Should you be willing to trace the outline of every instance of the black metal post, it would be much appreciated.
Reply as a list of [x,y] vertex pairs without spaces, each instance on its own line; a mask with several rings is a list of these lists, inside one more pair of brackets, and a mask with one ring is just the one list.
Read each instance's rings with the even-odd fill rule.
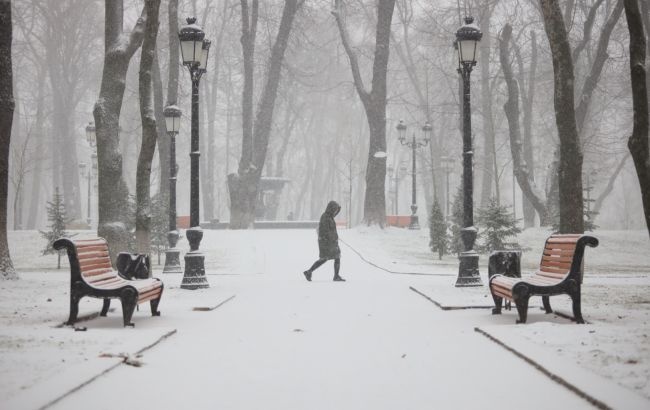
[[87,223],[90,229],[91,219],[91,186],[93,174],[92,173],[92,169],[93,165],[92,162],[89,166],[87,177],[88,186],[87,195]]
[[169,247],[166,253],[165,264],[163,269],[163,273],[183,273],[180,261],[180,250],[176,246],[179,238],[179,234],[177,229],[176,222],[177,215],[176,208],[176,187],[177,175],[175,137],[176,132],[169,132],[170,142],[170,166],[169,189],[169,227],[168,236]]
[[192,107],[191,122],[191,149],[190,156],[191,160],[190,203],[190,228],[186,230],[186,235],[190,244],[190,252],[186,253],[185,258],[185,267],[184,276],[181,284],[181,288],[186,289],[196,289],[209,287],[205,274],[204,261],[204,256],[199,250],[200,243],[203,235],[199,220],[199,159],[200,155],[199,142],[199,86],[200,80],[203,70],[199,68],[199,64],[195,63],[188,66],[191,75],[192,83],[192,99],[191,103]]
[[470,76],[472,69],[472,63],[462,63],[462,68],[459,69],[463,82],[463,227],[460,234],[464,246],[464,250],[459,256],[459,271],[455,287],[476,286],[482,286],[478,268],[478,262],[479,256],[473,248],[477,235],[477,231],[473,223],[473,159],[471,125],[470,94]]
[[416,189],[416,150],[418,146],[416,139],[415,134],[413,134],[411,146],[412,150],[412,198],[411,211],[412,211],[410,224],[408,229],[420,229],[418,217],[416,213],[418,209],[416,199],[417,194]]

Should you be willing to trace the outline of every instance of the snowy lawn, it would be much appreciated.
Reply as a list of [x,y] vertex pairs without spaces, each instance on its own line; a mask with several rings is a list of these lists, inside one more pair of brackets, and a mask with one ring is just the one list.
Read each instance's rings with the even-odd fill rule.
[[[344,284],[332,284],[331,261],[315,272],[312,284],[305,281],[301,273],[317,258],[316,235],[314,231],[206,231],[201,247],[205,254],[210,289],[187,292],[178,288],[182,275],[160,275],[161,265],[153,272],[166,282],[160,317],[151,317],[147,303],[134,316],[135,329],[122,327],[120,302],[114,300],[110,316],[77,323],[87,331],[75,331],[68,327],[55,327],[67,318],[69,277],[67,258],[62,258],[62,270],[56,271],[56,255],[40,256],[42,240],[37,232],[10,232],[9,240],[14,263],[21,275],[21,281],[0,282],[0,396],[21,408],[36,408],[60,396],[78,384],[122,361],[100,355],[125,353],[131,355],[172,334],[140,359],[145,365],[137,369],[124,365],[60,402],[58,408],[84,408],[91,395],[111,396],[112,387],[140,385],[163,388],[155,401],[168,409],[174,399],[162,391],[176,391],[174,383],[186,370],[202,380],[214,380],[216,392],[204,391],[206,384],[186,385],[190,393],[206,395],[194,400],[198,408],[214,408],[218,396],[225,408],[250,408],[257,400],[248,396],[246,383],[252,383],[271,404],[286,408],[428,408],[432,405],[460,408],[475,402],[445,385],[465,383],[467,364],[457,363],[458,349],[475,351],[467,358],[474,370],[471,381],[480,396],[495,394],[501,400],[517,400],[518,395],[505,399],[503,391],[486,391],[494,374],[490,359],[498,359],[523,385],[535,381],[557,394],[557,388],[534,369],[473,330],[478,328],[522,349],[558,358],[549,365],[565,362],[601,375],[650,399],[650,298],[650,243],[645,232],[595,232],[601,246],[587,249],[582,313],[589,324],[581,326],[531,307],[528,325],[515,325],[515,311],[492,317],[488,308],[493,303],[486,287],[454,289],[458,259],[447,255],[439,262],[428,249],[428,230],[360,228],[339,231],[343,255],[341,275],[349,280]],[[527,230],[520,238],[520,244],[531,249],[523,254],[524,271],[536,267],[547,231]],[[100,311],[101,301],[86,297],[80,304],[80,315]],[[479,309],[443,311],[408,288],[413,287],[446,307],[475,307]],[[571,313],[568,297],[551,298],[553,309]],[[360,396],[381,387],[385,392],[374,400],[359,401]],[[574,408],[571,395],[559,394],[560,404]],[[481,273],[485,276],[487,258],[481,255]],[[195,311],[194,307],[213,308],[228,300],[214,311]],[[367,348],[367,357],[357,357],[360,351]],[[209,367],[195,373],[194,365]],[[580,373],[564,369],[570,377]],[[78,231],[79,237],[93,233]],[[378,267],[362,262],[357,255]]]
[[[541,298],[535,298],[530,301],[528,324],[515,326],[516,310],[504,311],[501,317],[494,317],[494,322],[505,326],[498,330],[501,337],[521,338],[546,347],[560,356],[650,398],[650,242],[647,231],[597,231],[592,234],[600,240],[598,248],[586,248],[584,282],[582,292],[582,312],[588,324],[584,326],[566,326],[568,321],[545,315],[541,309]],[[420,291],[430,297],[444,308],[479,307],[494,307],[487,286],[487,255],[481,255],[480,264],[484,286],[473,288],[453,288],[458,267],[458,258],[447,255],[440,261],[428,248],[428,230],[412,231],[394,228],[381,229],[362,227],[342,232],[342,239],[357,249],[367,258],[392,271],[417,272],[434,275],[449,273],[453,278],[431,278],[430,283],[414,286]],[[528,229],[519,236],[518,241],[526,249],[522,255],[522,269],[524,274],[538,268],[544,243],[551,231],[543,229]],[[552,308],[572,317],[571,302],[569,296],[558,296],[551,298]],[[490,310],[476,311],[476,315],[490,315]]]

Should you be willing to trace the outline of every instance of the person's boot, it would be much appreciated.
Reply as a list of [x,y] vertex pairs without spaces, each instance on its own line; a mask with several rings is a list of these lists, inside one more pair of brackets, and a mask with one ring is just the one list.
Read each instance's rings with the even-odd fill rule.
[[333,281],[346,281],[346,280],[337,274],[336,274],[333,279]]
[[303,272],[303,273],[307,281],[311,281],[312,272],[308,270],[306,271]]

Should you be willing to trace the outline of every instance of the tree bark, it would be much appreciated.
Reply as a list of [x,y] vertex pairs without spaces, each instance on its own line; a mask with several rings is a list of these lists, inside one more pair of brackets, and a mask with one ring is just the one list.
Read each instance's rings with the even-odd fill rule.
[[508,91],[508,99],[504,105],[504,109],[508,122],[514,173],[518,183],[524,193],[525,197],[530,199],[532,204],[539,215],[543,225],[545,225],[548,217],[548,212],[543,197],[542,191],[537,188],[534,181],[531,168],[527,163],[524,152],[519,122],[519,90],[518,85],[514,78],[510,61],[509,44],[511,40],[512,29],[510,24],[506,24],[501,33],[499,53],[501,65]]
[[[534,138],[532,130],[534,100],[535,98],[536,74],[538,55],[537,44],[535,32],[531,30],[531,60],[529,66],[529,70],[526,90],[522,92],[523,116],[523,128],[524,132],[523,147],[523,151],[525,163],[529,172],[530,181],[535,182]],[[536,210],[528,196],[524,192],[522,205],[524,224],[524,228],[535,227],[535,214]],[[519,81],[522,87],[527,83],[524,80],[524,68],[520,53],[518,51],[517,56],[519,68]]]
[[643,22],[637,0],[624,0],[625,10],[630,40],[630,62],[632,97],[634,110],[632,135],[628,138],[628,147],[633,158],[640,185],[645,221],[650,236],[650,156],[648,99],[646,61],[646,40],[643,26]]
[[584,233],[582,175],[583,156],[577,130],[574,100],[574,85],[573,64],[565,26],[557,0],[540,0],[545,29],[549,42],[552,54],[554,74],[554,101],[556,124],[560,141],[560,161],[558,173],[559,180],[560,220],[560,233]]
[[481,96],[481,103],[482,127],[484,140],[483,147],[483,155],[481,175],[481,186],[480,207],[486,207],[494,193],[497,197],[499,192],[493,191],[494,187],[498,190],[498,175],[495,171],[495,163],[496,159],[495,150],[495,134],[494,117],[492,109],[492,95],[490,84],[490,60],[491,46],[490,23],[493,10],[493,6],[483,7],[479,23],[483,35],[479,50],[480,54]]
[[[242,0],[242,45],[244,50],[245,70],[245,81],[242,105],[243,113],[243,126],[242,155],[239,165],[239,173],[227,175],[231,201],[230,229],[246,229],[252,225],[255,215],[255,209],[259,188],[259,182],[266,158],[278,86],[280,81],[282,64],[294,18],[303,1],[293,0],[286,0],[276,39],[272,47],[268,63],[268,69],[265,83],[256,112],[254,126],[252,122],[252,117],[249,118],[252,107],[252,64],[247,72],[246,65],[247,58],[252,60],[254,49],[254,31],[247,28],[248,24],[247,13],[243,14],[246,1]],[[253,7],[251,28],[256,26],[257,17],[256,0],[253,0]]]
[[151,227],[151,213],[152,215],[150,190],[151,182],[151,170],[158,134],[153,97],[153,69],[156,50],[156,42],[159,23],[158,17],[159,13],[160,0],[145,0],[145,7],[147,16],[140,62],[139,81],[140,112],[142,124],[142,133],[141,146],[137,164],[136,179],[136,241],[138,253],[149,253],[151,249],[150,231]]
[[575,111],[575,120],[579,134],[584,136],[584,127],[592,97],[598,83],[601,74],[608,57],[607,50],[611,34],[622,13],[623,7],[623,0],[618,0],[604,27],[601,28],[601,33],[599,39],[594,62],[586,79],[582,88],[578,106]]
[[168,202],[169,192],[170,162],[170,156],[171,142],[166,130],[166,125],[164,115],[164,102],[163,85],[161,75],[157,46],[152,68],[153,82],[153,97],[154,111],[156,122],[159,170],[158,193],[161,199],[162,213],[168,215],[169,200]]
[[146,7],[128,37],[123,31],[123,0],[105,0],[105,57],[99,96],[93,111],[95,121],[98,159],[98,208],[99,214],[98,235],[106,239],[113,259],[122,251],[127,250],[130,237],[126,224],[128,189],[123,177],[122,156],[119,149],[119,121],[125,88],[127,70],[132,57],[143,41],[146,12]]
[[11,48],[12,44],[12,29],[11,6],[10,0],[0,0],[0,279],[17,279],[18,277],[12,263],[9,251],[7,235],[7,211],[8,189],[8,175],[11,135],[14,108],[12,62]]
[[377,225],[384,227],[386,220],[385,188],[386,166],[386,156],[378,156],[374,154],[386,152],[386,107],[387,85],[387,69],[389,58],[390,33],[395,0],[379,0],[377,7],[377,21],[372,83],[370,91],[366,90],[361,75],[356,54],[353,50],[350,43],[344,16],[342,0],[335,0],[335,8],[332,12],[336,20],[342,42],[349,60],[355,87],[365,111],[369,128],[369,149],[366,173],[366,190],[364,200],[364,222],[368,225]]
[[[26,228],[31,230],[36,229],[39,212],[41,187],[42,167],[42,158],[36,158],[35,165],[32,177],[30,199]],[[38,145],[44,144],[44,125],[45,109],[44,105],[45,97],[45,84],[44,69],[39,63],[38,76],[38,86],[36,108],[36,113],[34,129],[34,134]]]

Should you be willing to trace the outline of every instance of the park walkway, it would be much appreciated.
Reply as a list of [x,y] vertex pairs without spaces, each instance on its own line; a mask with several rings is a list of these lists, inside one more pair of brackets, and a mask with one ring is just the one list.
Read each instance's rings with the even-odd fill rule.
[[[474,326],[490,322],[488,311],[469,310],[445,312],[408,288],[411,284],[424,283],[430,278],[423,276],[391,275],[368,265],[346,247],[342,245],[342,275],[348,282],[332,283],[332,261],[315,271],[312,283],[305,281],[301,273],[312,261],[315,251],[303,252],[304,247],[315,248],[313,231],[296,231],[289,234],[289,241],[273,241],[273,233],[259,231],[257,244],[249,244],[252,253],[240,262],[250,268],[249,274],[227,275],[208,275],[212,286],[237,296],[214,311],[194,313],[198,319],[185,321],[176,334],[145,353],[142,367],[121,366],[59,402],[52,408],[67,409],[97,408],[232,409],[457,409],[522,407],[531,408],[590,408],[589,403],[551,380],[525,362],[474,331]],[[167,283],[180,280],[164,277]],[[163,299],[162,309],[164,319],[166,313]]]

